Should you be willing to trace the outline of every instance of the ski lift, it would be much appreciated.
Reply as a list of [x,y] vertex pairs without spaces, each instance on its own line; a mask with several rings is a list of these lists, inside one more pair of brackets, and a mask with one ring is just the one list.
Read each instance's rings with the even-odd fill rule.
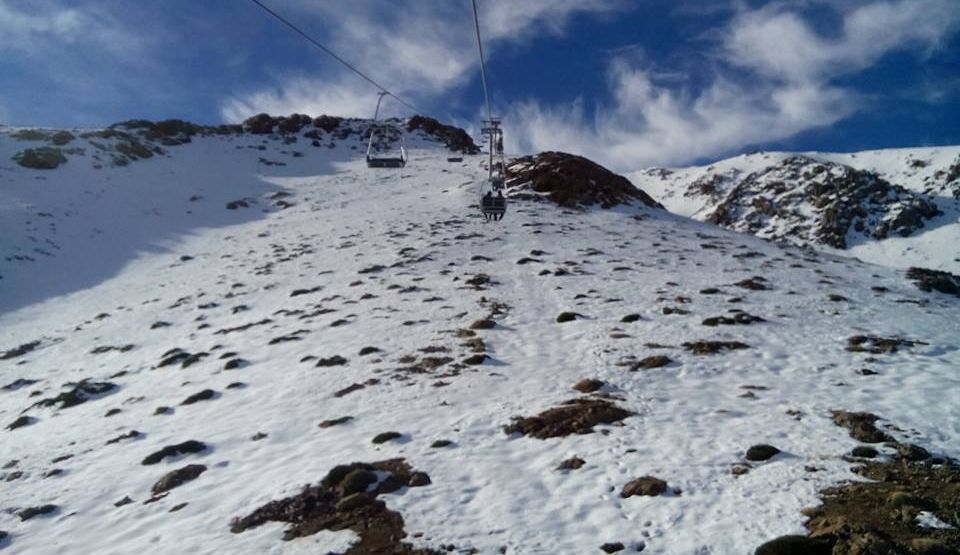
[[502,142],[502,131],[499,119],[492,119],[486,122],[486,126],[482,128],[482,132],[490,137],[490,144],[488,172],[488,180],[481,182],[479,203],[483,216],[488,219],[501,220],[506,212],[507,200],[503,195],[505,187],[505,163]]
[[[372,168],[404,168],[407,161],[404,134],[391,124],[378,121],[379,111],[383,97],[389,93],[381,91],[379,95],[373,123],[370,127],[370,133],[366,157],[367,167]],[[399,134],[399,150],[393,144]]]
[[506,199],[503,195],[502,189],[497,189],[492,181],[487,180],[481,183],[479,198],[479,204],[481,211],[485,218],[494,220],[498,220],[502,219],[506,211],[507,203]]

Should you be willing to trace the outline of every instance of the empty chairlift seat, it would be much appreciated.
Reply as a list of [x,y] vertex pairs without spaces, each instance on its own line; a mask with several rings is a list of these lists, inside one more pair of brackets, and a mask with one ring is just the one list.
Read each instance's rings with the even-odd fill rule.
[[407,158],[403,133],[389,124],[374,123],[370,129],[370,135],[366,157],[367,166],[371,168],[402,168],[406,166]]

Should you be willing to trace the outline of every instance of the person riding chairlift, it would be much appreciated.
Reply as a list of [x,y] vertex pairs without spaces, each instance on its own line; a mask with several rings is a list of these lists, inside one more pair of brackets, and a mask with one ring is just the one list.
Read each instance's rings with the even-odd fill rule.
[[505,213],[506,205],[505,199],[503,195],[502,191],[497,191],[497,196],[491,199],[494,210],[495,208],[494,219],[498,221],[502,219]]
[[492,195],[492,191],[487,191],[483,197],[482,196],[481,205],[482,211],[484,216],[487,221],[490,221],[494,216],[492,212],[494,205],[495,201]]

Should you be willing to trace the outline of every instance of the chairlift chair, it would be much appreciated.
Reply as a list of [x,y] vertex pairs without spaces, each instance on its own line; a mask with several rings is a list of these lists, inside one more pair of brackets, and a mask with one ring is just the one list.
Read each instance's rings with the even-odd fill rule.
[[507,207],[507,201],[505,197],[498,195],[502,190],[495,187],[494,182],[488,180],[481,184],[478,204],[480,205],[481,213],[485,216],[491,216],[497,220],[502,219]]
[[491,119],[486,122],[482,132],[490,137],[490,158],[488,164],[488,179],[481,183],[479,204],[482,212],[485,216],[490,215],[496,220],[501,220],[506,211],[507,200],[502,194],[505,189],[505,162],[502,144],[502,132],[499,119]]
[[[383,97],[389,93],[380,91],[373,123],[370,128],[370,133],[366,158],[368,168],[404,168],[407,161],[404,134],[398,130],[393,125],[386,122],[380,123],[378,119],[379,111]],[[400,144],[399,149],[394,148],[391,144],[392,131],[398,131]]]

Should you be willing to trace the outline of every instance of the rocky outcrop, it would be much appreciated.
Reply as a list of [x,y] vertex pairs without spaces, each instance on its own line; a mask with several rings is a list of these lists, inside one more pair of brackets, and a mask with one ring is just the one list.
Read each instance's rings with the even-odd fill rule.
[[926,292],[930,292],[937,291],[946,294],[960,297],[960,276],[944,271],[940,271],[917,267],[911,267],[907,272],[907,277],[914,282],[919,289]]
[[476,154],[481,151],[467,132],[463,129],[456,127],[442,124],[435,119],[419,115],[415,115],[408,120],[407,129],[409,132],[420,130],[444,143],[450,151],[467,154]]
[[605,210],[620,205],[642,204],[649,207],[664,208],[651,197],[636,187],[627,179],[581,156],[560,152],[544,152],[533,156],[525,156],[511,161],[507,167],[507,185],[512,197],[533,200],[548,200],[566,208],[588,207],[598,205]]
[[27,149],[14,155],[13,160],[21,166],[32,169],[47,170],[55,169],[61,165],[66,163],[67,159],[59,148],[51,147],[39,147],[37,148]]
[[[169,119],[156,122],[144,119],[128,120],[113,124],[106,128],[83,131],[76,134],[62,130],[32,129],[13,129],[7,136],[18,141],[33,143],[13,156],[13,160],[23,167],[40,170],[56,169],[67,162],[72,156],[83,156],[92,150],[91,158],[95,167],[111,166],[122,167],[134,162],[168,154],[166,148],[191,143],[196,137],[251,135],[270,136],[271,140],[281,140],[284,145],[296,143],[300,137],[308,139],[312,146],[333,148],[337,142],[346,140],[352,136],[365,140],[369,135],[373,123],[369,120],[322,115],[315,118],[305,114],[278,116],[260,113],[245,120],[242,124],[208,126],[177,119]],[[405,129],[402,120],[392,119],[384,137],[386,144],[399,141],[403,133],[415,133],[428,140],[442,144],[455,153],[477,154],[480,150],[468,133],[460,128],[443,124],[434,119],[421,116],[415,116],[406,121]],[[293,156],[304,156],[301,151]]]
[[799,240],[824,244],[839,249],[847,248],[852,235],[881,240],[891,235],[908,236],[924,227],[926,221],[940,214],[936,204],[924,196],[888,182],[874,173],[831,162],[822,162],[803,156],[792,156],[774,165],[737,180],[725,192],[721,186],[725,178],[718,175],[701,178],[688,187],[685,196],[706,195],[719,201],[705,218],[708,222],[775,240]]

